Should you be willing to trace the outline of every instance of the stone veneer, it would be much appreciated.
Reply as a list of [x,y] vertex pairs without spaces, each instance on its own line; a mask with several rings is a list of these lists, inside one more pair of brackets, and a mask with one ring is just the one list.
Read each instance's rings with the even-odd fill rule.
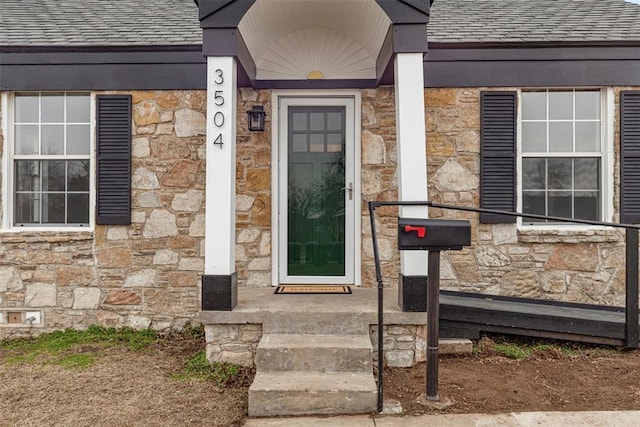
[[[133,94],[132,221],[131,226],[96,226],[94,232],[0,232],[0,309],[36,309],[44,311],[45,330],[96,323],[101,325],[164,328],[181,327],[200,310],[200,276],[204,268],[203,244],[204,236],[206,91],[140,91]],[[518,230],[515,225],[480,225],[475,215],[430,209],[431,217],[466,218],[472,221],[473,245],[462,251],[442,254],[442,288],[493,294],[512,295],[568,301],[621,305],[624,301],[624,240],[622,232],[609,230],[569,231]],[[271,91],[239,89],[237,114],[236,229],[236,267],[241,288],[271,285]],[[480,89],[425,89],[429,198],[442,203],[479,206],[479,103]],[[362,190],[362,286],[376,286],[367,204],[369,200],[397,200],[394,89],[390,87],[362,90],[361,174]],[[395,248],[397,208],[385,207],[377,210],[377,225],[385,286],[397,286],[399,255]],[[267,116],[265,132],[248,132],[246,111],[256,104],[264,105]],[[619,154],[618,104],[620,88],[615,88],[615,157]],[[619,164],[614,165],[614,198],[617,216]],[[11,329],[2,327],[0,337]]]
[[[596,230],[580,231],[558,230],[519,230],[515,224],[478,224],[477,214],[430,209],[430,217],[463,218],[470,219],[472,224],[472,246],[464,251],[443,253],[441,269],[441,288],[483,293],[611,305],[624,305],[625,263],[624,232],[620,230]],[[480,89],[427,89],[425,95],[427,125],[428,189],[431,200],[454,205],[479,206],[479,165]],[[622,88],[615,88],[615,125],[614,158],[619,159],[619,93]],[[614,194],[608,195],[614,199],[614,217],[619,219],[619,163],[614,166]]]
[[[22,309],[43,310],[44,326],[35,332],[70,327],[85,327],[91,324],[110,326],[152,327],[156,329],[181,328],[200,310],[200,276],[204,268],[203,246],[204,232],[205,128],[206,91],[141,91],[131,93],[133,102],[132,147],[132,224],[128,226],[96,226],[94,231],[64,232],[1,232],[0,240],[0,310]],[[23,328],[9,328],[5,325],[0,330],[0,337],[12,333],[29,331]]]

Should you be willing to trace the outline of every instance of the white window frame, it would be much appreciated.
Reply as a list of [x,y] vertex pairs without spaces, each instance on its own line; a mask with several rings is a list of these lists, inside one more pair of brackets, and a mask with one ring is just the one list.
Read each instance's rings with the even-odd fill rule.
[[47,231],[64,232],[74,232],[93,231],[95,227],[95,120],[96,97],[94,92],[86,91],[56,91],[21,91],[17,93],[43,93],[47,92],[84,93],[89,94],[90,102],[90,129],[89,154],[80,156],[66,156],[59,158],[63,160],[84,159],[89,158],[90,167],[89,186],[89,220],[88,225],[38,225],[18,226],[14,225],[14,150],[15,92],[2,92],[0,99],[2,110],[2,132],[4,136],[3,147],[3,154],[1,163],[2,169],[2,220],[0,224],[0,232],[26,232],[30,233]]
[[[599,90],[601,97],[601,181],[601,216],[598,221],[613,222],[614,206],[614,139],[614,104],[615,96],[613,88],[559,88],[551,87],[543,89],[551,91],[586,90]],[[522,174],[523,168],[522,161],[523,157],[522,130],[522,92],[537,91],[544,88],[524,88],[517,90],[518,99],[517,120],[517,211],[522,213],[523,205],[523,185]],[[569,231],[573,230],[578,231],[595,230],[607,228],[602,226],[581,224],[559,223],[523,224],[523,217],[517,217],[517,228],[521,230],[556,230],[560,229]],[[554,153],[540,153],[539,157],[554,157]],[[555,157],[568,157],[564,152]]]

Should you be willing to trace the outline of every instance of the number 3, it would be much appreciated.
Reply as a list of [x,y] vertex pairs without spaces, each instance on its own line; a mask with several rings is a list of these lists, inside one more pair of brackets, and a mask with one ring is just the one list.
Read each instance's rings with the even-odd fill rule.
[[217,75],[218,79],[213,82],[217,84],[222,84],[224,81],[223,75],[223,71],[220,69],[216,69],[215,71]]

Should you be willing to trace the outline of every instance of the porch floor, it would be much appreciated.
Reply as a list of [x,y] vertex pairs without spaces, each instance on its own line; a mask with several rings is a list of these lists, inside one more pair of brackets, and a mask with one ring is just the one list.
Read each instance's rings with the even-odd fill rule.
[[[276,316],[289,315],[295,318],[306,315],[331,314],[350,314],[365,324],[368,323],[372,325],[377,323],[377,288],[352,287],[353,294],[274,294],[275,288],[238,288],[238,305],[231,311],[200,311],[199,320],[204,324],[229,324],[262,323]],[[426,313],[402,312],[398,305],[398,288],[384,289],[384,323],[399,325],[421,325],[426,324]]]

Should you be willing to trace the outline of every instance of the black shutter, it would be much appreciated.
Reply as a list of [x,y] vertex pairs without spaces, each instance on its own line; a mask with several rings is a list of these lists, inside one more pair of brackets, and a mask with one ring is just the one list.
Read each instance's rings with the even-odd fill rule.
[[97,181],[96,224],[131,224],[131,125],[131,95],[98,95],[97,100],[97,121],[96,125],[97,143]]
[[[515,212],[516,204],[516,128],[517,124],[516,109],[517,96],[516,92],[496,91],[494,92],[481,92],[481,136],[480,159],[480,204],[481,208]],[[480,218],[481,223],[515,223],[516,217],[495,214],[481,213]]]
[[621,163],[620,221],[624,223],[640,223],[640,91],[621,91],[620,107]]

